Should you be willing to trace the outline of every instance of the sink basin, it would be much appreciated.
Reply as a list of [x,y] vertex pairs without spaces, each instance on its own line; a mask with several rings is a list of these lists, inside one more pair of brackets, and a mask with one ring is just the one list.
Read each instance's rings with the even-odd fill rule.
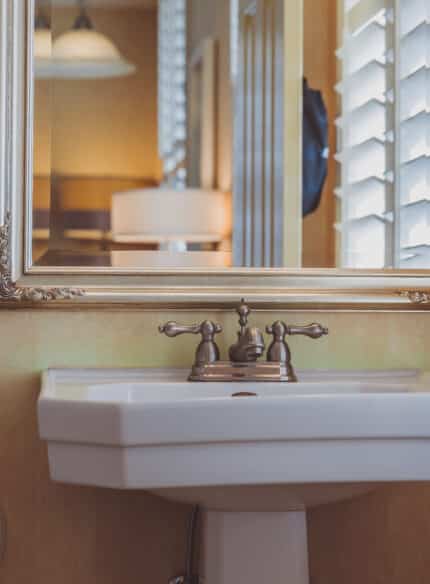
[[[339,372],[317,371],[299,372],[300,383],[294,384],[268,383],[235,384],[186,382],[187,370],[79,370],[51,370],[44,374],[39,404],[40,437],[47,441],[52,479],[57,481],[112,488],[162,490],[165,496],[184,501],[198,502],[209,507],[289,507],[289,492],[279,485],[309,485],[305,488],[290,489],[295,509],[302,495],[304,505],[319,503],[360,490],[360,485],[373,482],[430,480],[430,377],[415,371],[380,372]],[[256,396],[232,397],[234,393],[246,391]],[[246,503],[238,495],[237,485],[246,493]],[[270,497],[261,495],[263,487],[272,491]],[[323,489],[321,483],[343,486]]]
[[[47,442],[51,475],[54,480],[66,483],[124,489],[145,489],[177,501],[199,504],[207,510],[208,542],[216,536],[230,542],[223,555],[241,553],[231,542],[232,533],[242,533],[246,515],[260,512],[261,521],[268,521],[274,511],[277,521],[286,516],[285,535],[291,525],[295,550],[300,549],[306,558],[306,534],[304,512],[307,507],[359,495],[385,482],[429,481],[430,474],[430,375],[411,370],[370,372],[298,371],[299,383],[190,383],[186,381],[188,370],[51,370],[45,373],[38,405],[40,437]],[[273,524],[253,521],[255,537],[270,537],[276,530]],[[292,576],[288,582],[308,583],[306,565],[298,568],[297,579]],[[210,570],[208,582],[233,582],[234,569],[226,579]],[[215,555],[221,553],[220,542],[208,546]],[[278,583],[277,575],[272,573],[271,580]],[[220,525],[218,513],[225,517]],[[240,521],[233,518],[239,511]]]

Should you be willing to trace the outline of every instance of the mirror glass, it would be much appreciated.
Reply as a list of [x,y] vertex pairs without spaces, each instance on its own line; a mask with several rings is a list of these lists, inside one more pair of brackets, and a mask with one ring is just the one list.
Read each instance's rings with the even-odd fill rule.
[[390,269],[430,269],[430,30],[428,0],[215,0],[36,0],[33,45],[33,151],[32,212],[29,220],[33,266],[140,268],[198,268],[255,267]]

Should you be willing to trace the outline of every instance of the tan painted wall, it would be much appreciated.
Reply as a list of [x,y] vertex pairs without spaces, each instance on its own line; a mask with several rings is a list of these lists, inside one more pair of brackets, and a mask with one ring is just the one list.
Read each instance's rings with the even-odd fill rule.
[[356,500],[325,507],[312,511],[309,515],[309,536],[311,555],[311,566],[312,584],[428,584],[430,577],[430,558],[427,547],[430,536],[430,484],[386,487],[382,490]]
[[[57,174],[77,176],[160,178],[161,171],[157,147],[157,11],[153,10],[127,8],[122,10],[91,9],[90,13],[96,28],[111,38],[126,58],[137,65],[137,73],[123,78],[95,80],[77,80],[37,81],[35,91],[35,173],[39,175],[49,174],[51,166]],[[72,9],[55,9],[53,19],[54,37],[72,25],[76,12]]]
[[[5,584],[99,584],[163,584],[182,567],[184,530],[187,509],[142,493],[127,493],[52,485],[49,480],[45,447],[37,437],[36,406],[41,371],[48,367],[189,365],[192,359],[195,339],[185,338],[180,342],[165,339],[156,333],[157,324],[170,318],[190,322],[204,316],[194,313],[164,313],[136,311],[82,311],[2,310],[0,314],[3,349],[0,353],[0,506],[5,510],[9,525],[8,552],[0,568],[0,583]],[[312,584],[427,584],[430,564],[427,550],[430,532],[430,486],[396,488],[349,503],[344,503],[309,512],[309,523]],[[296,338],[292,341],[294,360],[297,367],[354,367],[358,368],[417,367],[429,369],[430,315],[350,314],[318,314],[284,314],[290,322],[322,321],[330,327],[331,335],[322,341]],[[204,314],[226,326],[223,339],[234,339],[236,319],[231,313]],[[256,314],[256,323],[260,326],[275,319],[275,313]]]

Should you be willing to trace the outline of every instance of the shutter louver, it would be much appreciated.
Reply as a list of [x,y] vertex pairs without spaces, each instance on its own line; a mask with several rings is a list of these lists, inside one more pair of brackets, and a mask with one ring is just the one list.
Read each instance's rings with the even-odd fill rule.
[[400,142],[399,155],[400,161],[399,184],[399,221],[400,225],[399,266],[406,268],[430,268],[430,86],[430,6],[427,0],[399,0],[399,87],[399,136]]
[[341,216],[342,266],[351,268],[418,267],[430,267],[430,168],[429,164],[430,110],[430,47],[429,8],[427,0],[345,0],[343,47],[337,52],[342,64],[342,81],[336,86],[341,98],[342,110],[341,117],[337,120],[339,145],[337,159],[341,166],[341,183],[337,191],[341,206]]

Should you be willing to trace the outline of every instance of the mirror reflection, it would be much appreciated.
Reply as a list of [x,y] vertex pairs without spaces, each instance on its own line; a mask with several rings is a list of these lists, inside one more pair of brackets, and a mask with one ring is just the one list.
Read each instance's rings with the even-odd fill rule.
[[36,0],[33,45],[34,106],[33,133],[32,245],[33,263],[39,266],[91,266],[137,268],[299,267],[401,269],[430,268],[430,151],[429,62],[430,38],[427,0],[176,0]]

